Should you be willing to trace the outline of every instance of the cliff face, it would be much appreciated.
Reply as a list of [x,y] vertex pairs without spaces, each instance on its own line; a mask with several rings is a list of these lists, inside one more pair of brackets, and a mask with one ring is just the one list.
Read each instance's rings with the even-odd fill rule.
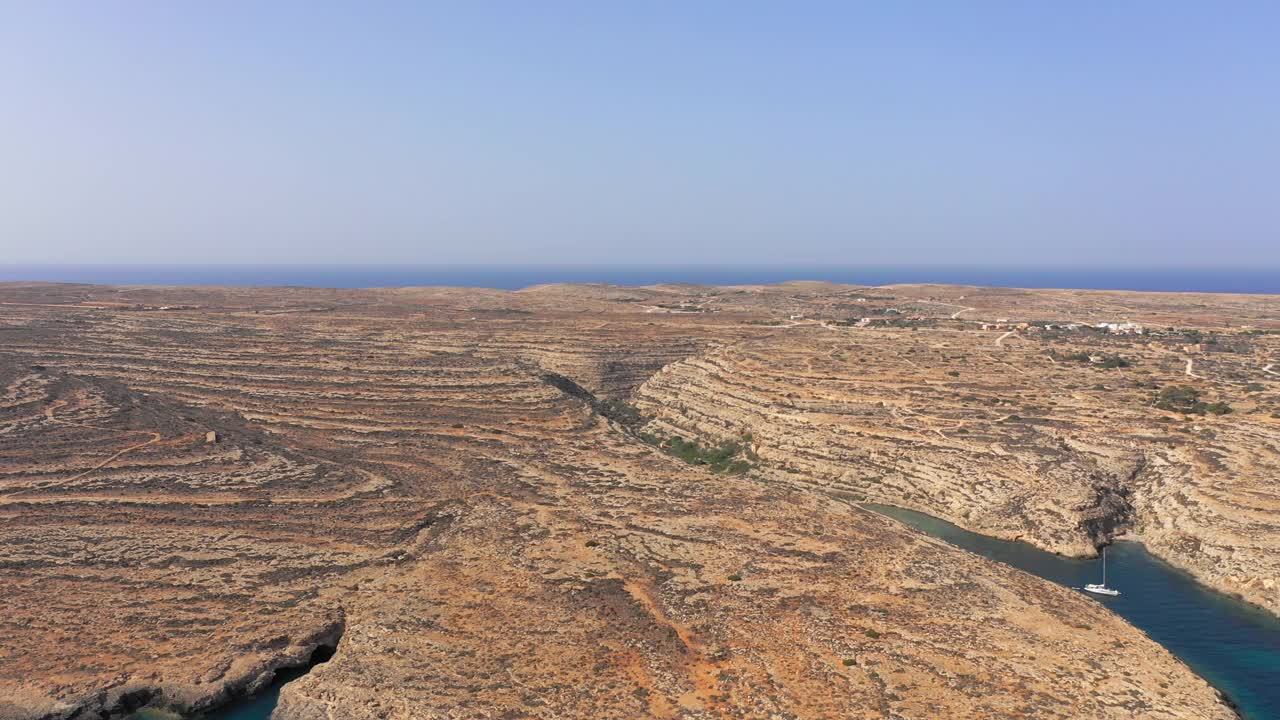
[[949,383],[944,369],[931,368],[942,380],[930,381],[922,363],[939,364],[939,351],[910,337],[891,347],[893,366],[886,367],[880,343],[895,343],[884,336],[823,333],[806,330],[731,347],[667,367],[641,388],[636,404],[659,432],[726,437],[750,436],[753,451],[771,468],[783,469],[797,482],[811,482],[879,502],[902,505],[950,519],[987,534],[1026,541],[1063,554],[1092,555],[1107,526],[1125,524],[1127,514],[1120,485],[1142,462],[1137,447],[1070,436],[1071,429],[1059,421],[1022,418],[1021,389],[995,364],[972,356],[942,365],[964,367],[963,376]]
[[98,718],[148,704],[200,709],[255,690],[279,667],[302,663],[318,645],[336,645],[344,623],[340,602],[317,595],[315,587],[335,572],[380,565],[381,548],[366,539],[328,532],[359,518],[390,530],[411,519],[413,511],[369,518],[355,499],[367,481],[342,466],[265,442],[262,433],[227,415],[155,400],[110,382],[0,361],[0,579],[0,624],[0,718]]
[[[1,292],[0,367],[0,719],[89,718],[143,704],[198,710],[252,689],[276,667],[302,662],[316,646],[337,644],[336,656],[284,690],[281,719],[401,717],[843,717],[1230,718],[1215,692],[1168,653],[1090,599],[942,544],[855,507],[837,491],[906,503],[976,526],[1075,551],[1128,523],[1152,538],[1227,511],[1209,501],[1241,491],[1204,482],[1207,458],[1187,469],[1186,447],[1153,451],[1128,435],[1008,420],[1004,395],[1048,405],[1045,388],[986,365],[962,364],[971,387],[950,391],[951,378],[902,374],[937,350],[927,342],[901,357],[898,375],[857,359],[854,331],[775,321],[776,310],[858,301],[832,288],[585,290],[569,312],[573,288],[531,292],[116,289],[46,286]],[[672,361],[639,389],[637,404],[661,427],[712,436],[750,432],[762,465],[742,476],[715,474],[665,455],[598,414],[586,392],[622,393],[652,367]],[[1149,525],[1143,509],[1163,503],[1189,509],[1166,531]],[[898,353],[914,332],[884,330],[867,336],[867,347]],[[629,368],[612,379],[601,368],[612,361]],[[142,312],[145,303],[185,309]]]
[[1150,469],[1136,477],[1137,536],[1153,551],[1172,564],[1186,570],[1206,585],[1238,596],[1275,613],[1280,613],[1280,462],[1276,431],[1262,432],[1246,427],[1235,427],[1219,433],[1216,443],[1180,445],[1169,449],[1152,461]]
[[724,439],[750,436],[753,450],[767,466],[796,483],[923,511],[985,534],[1024,541],[1063,554],[1092,556],[1096,546],[1119,534],[1135,533],[1156,553],[1210,585],[1280,612],[1280,498],[1276,422],[1261,413],[1179,419],[1153,406],[1155,388],[1181,381],[1164,352],[1133,347],[1128,357],[1144,370],[1111,370],[1051,357],[1041,344],[1020,340],[995,346],[989,334],[958,332],[935,334],[798,328],[769,338],[739,344],[668,366],[637,392],[637,405],[657,433]]

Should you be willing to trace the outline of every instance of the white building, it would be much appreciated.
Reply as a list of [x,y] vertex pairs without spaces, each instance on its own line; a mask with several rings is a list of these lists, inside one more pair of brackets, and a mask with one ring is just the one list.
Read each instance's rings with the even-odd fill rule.
[[1142,335],[1145,331],[1144,327],[1138,324],[1130,322],[1122,323],[1099,323],[1094,327],[1107,330],[1110,334],[1119,335]]

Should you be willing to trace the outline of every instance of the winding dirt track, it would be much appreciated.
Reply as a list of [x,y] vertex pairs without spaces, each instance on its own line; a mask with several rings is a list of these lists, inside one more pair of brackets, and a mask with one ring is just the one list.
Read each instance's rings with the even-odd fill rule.
[[1191,377],[1198,379],[1205,379],[1204,376],[1194,373],[1194,362],[1193,358],[1189,357],[1186,360],[1185,375]]
[[151,445],[160,441],[163,437],[160,433],[149,431],[123,431],[82,423],[77,423],[60,419],[54,416],[55,410],[66,405],[68,401],[58,400],[45,410],[46,417],[49,421],[65,425],[92,429],[109,432],[123,432],[133,434],[146,434],[152,436],[149,440],[123,449],[111,455],[93,467],[64,480],[63,484],[71,483],[103,468],[123,455]]
[[[1148,447],[1163,475],[1133,489],[1177,528],[1211,550],[1214,566],[1251,583],[1227,588],[1260,596],[1273,576],[1262,478],[1276,477],[1266,427],[1250,413],[1204,419],[1217,433],[1194,444],[1165,442],[1171,429],[1149,418],[1150,385],[1089,364],[1045,361],[1043,354],[1115,345],[1162,383],[1183,381],[1180,364],[1132,340],[1082,332],[1025,333],[998,353],[963,313],[1062,318],[1061,294],[888,287],[855,307],[842,287],[795,285],[762,289],[549,287],[521,291],[10,288],[0,299],[127,298],[133,306],[186,305],[173,312],[96,311],[36,305],[0,306],[0,488],[11,493],[0,501],[0,720],[105,717],[141,703],[187,710],[236,694],[326,644],[338,653],[283,690],[277,718],[494,717],[632,718],[825,717],[1006,717],[1231,720],[1214,690],[1153,642],[1089,598],[937,542],[854,506],[854,494],[915,505],[984,531],[1084,555],[1093,549],[1098,479],[1134,478],[1134,443]],[[685,463],[642,441],[641,430],[693,438],[708,445],[751,437],[752,468],[736,476]],[[1212,357],[1214,376],[1257,376],[1280,337],[1245,337],[1246,353]],[[843,331],[837,320],[861,309],[880,314],[906,302],[924,314],[889,326]],[[626,429],[602,409],[620,399],[642,425]],[[645,307],[702,305],[708,313],[645,313]],[[1212,306],[1238,319],[1250,307]],[[1236,517],[1244,540],[1222,534]],[[1142,531],[1159,547],[1161,524]]]

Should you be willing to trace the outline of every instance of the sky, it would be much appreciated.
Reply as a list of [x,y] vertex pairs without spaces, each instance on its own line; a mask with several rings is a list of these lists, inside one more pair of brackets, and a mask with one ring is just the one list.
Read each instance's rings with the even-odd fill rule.
[[73,263],[1002,264],[1009,265],[1280,266],[1280,3],[1239,1],[933,2],[588,2],[324,2],[0,1],[0,263]]

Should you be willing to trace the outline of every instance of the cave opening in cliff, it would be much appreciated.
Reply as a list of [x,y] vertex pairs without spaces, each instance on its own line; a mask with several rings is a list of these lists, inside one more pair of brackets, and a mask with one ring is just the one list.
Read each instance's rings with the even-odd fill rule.
[[[270,681],[251,694],[242,694],[234,697],[227,703],[213,710],[198,715],[199,720],[269,720],[278,703],[280,692],[285,685],[307,674],[317,666],[329,661],[336,654],[339,637],[330,642],[318,644],[303,662],[283,666],[274,670]],[[152,698],[138,698],[130,709],[137,711],[126,716],[125,720],[178,720],[187,716],[163,709],[145,707],[145,703]]]
[[336,654],[339,638],[335,638],[331,643],[318,644],[304,662],[293,665],[283,666],[275,670],[270,682],[251,695],[242,697],[217,710],[201,716],[201,720],[268,720],[278,703],[280,692],[285,685],[306,675],[318,665],[328,662]]

